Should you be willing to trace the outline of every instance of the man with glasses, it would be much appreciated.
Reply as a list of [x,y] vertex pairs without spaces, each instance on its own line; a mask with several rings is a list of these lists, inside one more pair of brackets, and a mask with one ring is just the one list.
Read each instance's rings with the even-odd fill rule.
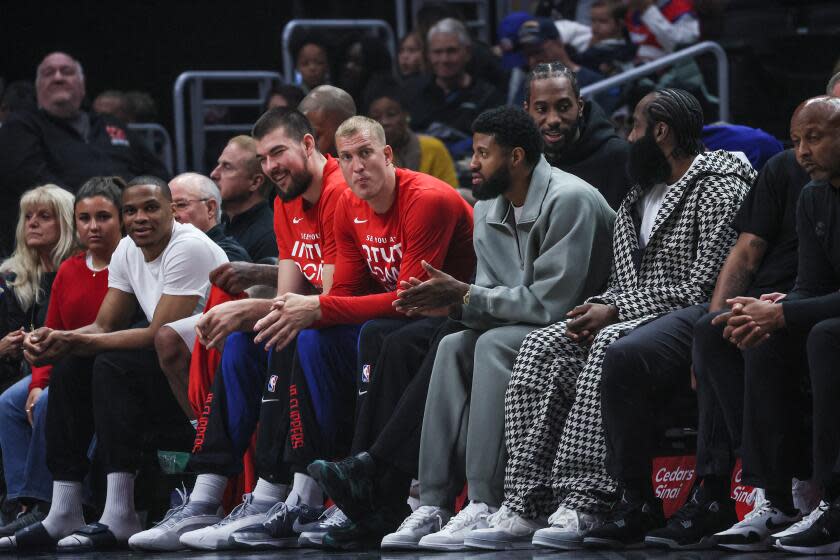
[[90,113],[80,110],[85,93],[85,80],[81,64],[69,55],[61,52],[54,52],[46,56],[38,66],[35,81],[38,110],[17,112],[9,116],[0,130],[0,183],[4,187],[0,193],[0,256],[10,254],[14,239],[14,225],[16,221],[17,200],[24,191],[36,185],[54,183],[73,191],[92,175],[117,175],[127,180],[146,174],[165,178],[170,175],[162,163],[146,146],[142,140],[128,131],[124,123],[109,115]]

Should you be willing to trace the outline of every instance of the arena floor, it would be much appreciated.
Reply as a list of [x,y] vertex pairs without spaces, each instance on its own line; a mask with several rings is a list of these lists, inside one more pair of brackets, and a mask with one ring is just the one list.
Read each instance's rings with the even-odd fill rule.
[[[794,558],[781,552],[739,554],[720,551],[688,552],[673,552],[642,550],[621,552],[590,552],[582,551],[556,552],[537,550],[528,550],[497,552],[467,552],[442,554],[417,552],[395,553],[380,553],[379,551],[334,553],[310,549],[300,549],[280,552],[266,552],[257,554],[240,552],[227,552],[210,554],[195,552],[177,552],[162,554],[156,554],[133,552],[114,552],[78,555],[69,554],[26,556],[27,559],[37,559],[58,558],[62,560],[80,559],[91,560],[172,558],[188,558],[192,560],[236,560],[304,558],[310,560],[458,560],[469,558],[479,560],[543,560],[548,558],[594,560],[749,560]],[[17,558],[3,555],[0,558]]]

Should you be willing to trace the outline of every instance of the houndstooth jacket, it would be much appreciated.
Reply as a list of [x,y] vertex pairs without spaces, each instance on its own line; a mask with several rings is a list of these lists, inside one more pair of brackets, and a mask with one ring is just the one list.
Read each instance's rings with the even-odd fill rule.
[[631,189],[618,210],[613,237],[614,261],[607,291],[587,301],[615,305],[619,311],[619,320],[628,330],[671,311],[709,301],[720,269],[737,237],[731,224],[757,173],[748,165],[726,151],[716,151],[700,154],[692,167],[667,193],[655,220],[648,244],[643,252],[637,269],[633,256],[639,254],[639,239],[632,215],[634,206],[644,193],[638,185]]

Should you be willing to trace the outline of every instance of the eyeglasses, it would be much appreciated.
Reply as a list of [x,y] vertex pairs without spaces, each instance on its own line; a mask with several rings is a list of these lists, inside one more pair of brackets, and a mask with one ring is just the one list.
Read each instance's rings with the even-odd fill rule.
[[208,198],[202,198],[200,199],[183,199],[173,202],[174,207],[179,210],[183,210],[187,208],[194,202],[204,202],[208,200]]

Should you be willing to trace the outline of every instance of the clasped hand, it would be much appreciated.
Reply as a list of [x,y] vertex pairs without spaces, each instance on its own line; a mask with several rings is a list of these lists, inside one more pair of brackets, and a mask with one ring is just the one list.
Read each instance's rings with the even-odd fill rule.
[[400,283],[397,293],[397,298],[392,304],[397,311],[404,313],[410,317],[425,316],[429,317],[438,316],[446,316],[456,309],[458,305],[462,303],[470,286],[446,273],[437,269],[427,262],[422,260],[421,264],[430,279],[422,281],[414,277]]
[[279,350],[288,345],[297,335],[300,331],[307,328],[321,318],[319,296],[305,296],[292,293],[288,293],[274,299],[269,313],[255,324],[254,330],[258,333],[254,340],[259,344],[264,344],[267,351],[272,348]]
[[784,327],[785,323],[782,305],[779,303],[786,295],[778,293],[763,294],[760,298],[744,297],[737,297],[726,300],[726,304],[730,306],[730,311],[722,313],[712,320],[713,325],[726,325],[722,336],[742,350],[756,347],[768,339],[772,333]]
[[570,319],[566,324],[566,336],[579,344],[590,345],[599,331],[605,327],[616,322],[618,318],[618,308],[613,305],[609,305],[597,303],[585,303],[572,309],[566,314]]

